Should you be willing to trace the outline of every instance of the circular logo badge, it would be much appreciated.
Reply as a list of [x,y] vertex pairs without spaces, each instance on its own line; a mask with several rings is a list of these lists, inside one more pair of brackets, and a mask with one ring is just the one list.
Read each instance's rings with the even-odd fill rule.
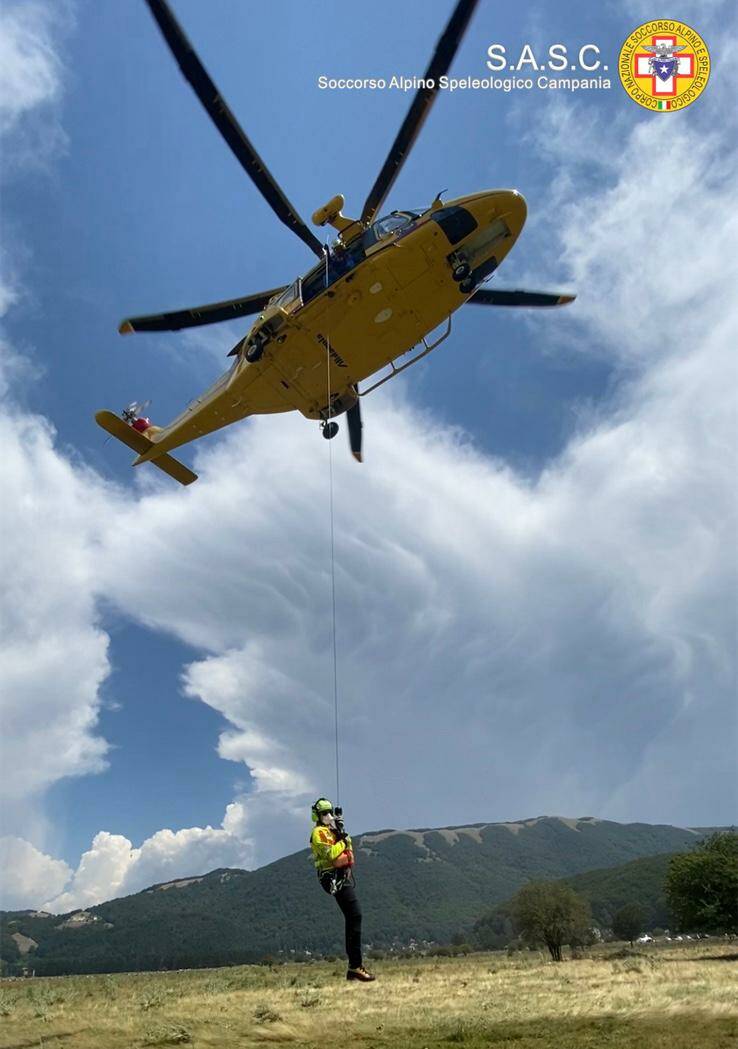
[[656,20],[642,24],[632,32],[621,49],[618,62],[620,80],[629,96],[641,106],[654,112],[667,112],[682,109],[694,102],[706,86],[710,71],[710,58],[706,44],[696,31],[684,23],[672,20]]

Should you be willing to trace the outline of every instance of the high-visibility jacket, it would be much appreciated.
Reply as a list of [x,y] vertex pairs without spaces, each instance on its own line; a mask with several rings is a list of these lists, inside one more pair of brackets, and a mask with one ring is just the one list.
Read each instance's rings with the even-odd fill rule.
[[340,841],[335,831],[330,826],[318,825],[312,831],[310,843],[315,865],[319,872],[349,865],[347,861],[353,862],[352,844],[350,836]]

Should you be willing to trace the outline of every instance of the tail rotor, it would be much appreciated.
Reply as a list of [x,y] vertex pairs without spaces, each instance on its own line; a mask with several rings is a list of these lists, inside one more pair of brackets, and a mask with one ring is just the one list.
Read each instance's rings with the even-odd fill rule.
[[150,399],[143,402],[139,402],[135,401],[123,408],[121,413],[122,417],[129,425],[133,425],[136,420],[144,416],[145,411],[152,404]]

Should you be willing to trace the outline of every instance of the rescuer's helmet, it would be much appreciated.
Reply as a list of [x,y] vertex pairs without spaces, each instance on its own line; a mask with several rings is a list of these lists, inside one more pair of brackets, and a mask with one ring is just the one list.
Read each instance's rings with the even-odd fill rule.
[[321,817],[328,813],[333,813],[333,805],[328,799],[320,797],[313,805],[311,809],[311,816],[314,823],[320,822]]

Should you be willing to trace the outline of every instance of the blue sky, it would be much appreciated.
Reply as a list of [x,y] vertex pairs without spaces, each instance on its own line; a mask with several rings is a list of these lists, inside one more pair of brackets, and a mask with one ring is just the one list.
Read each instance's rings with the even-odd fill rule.
[[[732,619],[735,561],[731,545],[734,420],[724,392],[728,388],[730,226],[715,219],[732,201],[722,162],[736,141],[727,125],[728,58],[715,48],[713,78],[704,96],[685,113],[653,117],[625,98],[613,69],[626,34],[654,12],[641,5],[481,3],[452,72],[483,76],[487,45],[598,44],[615,80],[609,92],[442,93],[387,203],[387,210],[494,186],[517,187],[528,200],[529,222],[496,284],[578,291],[574,307],[541,316],[469,308],[456,315],[452,339],[394,391],[385,387],[364,404],[367,468],[355,468],[341,439],[336,442],[339,636],[346,803],[357,829],[512,819],[548,812],[696,824],[731,822],[735,809]],[[130,456],[94,427],[93,411],[151,397],[151,417],[164,422],[219,373],[244,324],[123,340],[115,330],[123,316],[208,302],[286,283],[311,264],[310,252],[279,223],[229,153],[181,76],[143,2],[46,5],[9,5],[4,42],[19,78],[7,86],[2,199],[8,427],[17,442],[5,489],[15,494],[10,567],[10,616],[14,691],[9,717],[21,770],[4,810],[13,903],[71,907],[214,866],[262,863],[302,845],[305,799],[331,789],[325,448],[314,425],[299,418],[257,420],[183,451],[202,477],[186,494],[130,464]],[[233,110],[304,218],[338,191],[357,213],[411,100],[397,92],[320,92],[316,77],[421,74],[451,6],[447,0],[413,4],[414,15],[397,20],[397,4],[382,0],[366,10],[330,2],[317,13],[290,0],[270,5],[176,0],[176,14]],[[713,4],[683,14],[709,41],[724,41],[728,5]],[[673,274],[658,253],[673,242],[693,261]],[[691,336],[682,343],[659,334],[675,315]],[[711,781],[691,772],[697,750]]]
[[[81,5],[63,51],[66,67],[62,122],[70,143],[47,180],[15,180],[6,187],[6,208],[19,237],[34,246],[26,276],[35,296],[8,319],[8,330],[46,348],[59,342],[59,318],[64,317],[64,348],[56,367],[43,352],[48,381],[38,388],[39,408],[52,414],[60,435],[97,459],[99,439],[80,409],[90,402],[116,406],[121,397],[154,396],[156,412],[168,417],[214,373],[214,360],[180,352],[180,336],[121,340],[116,331],[121,315],[214,300],[285,282],[312,263],[308,250],[279,223],[238,166],[180,75],[144,5]],[[226,97],[302,214],[308,217],[320,201],[341,190],[354,210],[359,209],[412,97],[396,93],[319,92],[317,75],[391,75],[392,70],[422,71],[447,12],[447,3],[425,4],[415,32],[399,33],[390,3],[347,17],[342,4],[324,16],[339,27],[341,46],[327,46],[325,26],[289,2],[268,11],[225,2],[215,18],[204,4],[182,3],[176,11]],[[538,353],[532,369],[521,318],[469,312],[454,354],[441,354],[414,384],[420,402],[450,421],[461,421],[486,448],[534,468],[561,447],[571,427],[571,402],[607,389],[604,363]],[[457,195],[485,185],[524,186],[533,216],[544,208],[551,173],[523,132],[532,115],[541,113],[540,92],[510,101],[482,93],[457,93],[442,98],[399,180],[387,207],[427,203],[440,188]],[[482,8],[476,16],[454,69],[482,76],[487,40],[549,42],[532,9],[523,21]],[[602,42],[620,39],[628,19],[605,19],[596,27],[583,14],[591,5],[579,4],[558,27],[575,47],[592,33]],[[508,281],[531,269],[554,285],[563,279],[530,232],[509,264]],[[467,398],[467,379],[491,363],[496,378],[485,401]],[[248,46],[292,22],[276,49]],[[622,99],[614,90],[595,104],[622,112]],[[508,389],[527,385],[512,407]],[[126,461],[114,455],[123,478]]]

